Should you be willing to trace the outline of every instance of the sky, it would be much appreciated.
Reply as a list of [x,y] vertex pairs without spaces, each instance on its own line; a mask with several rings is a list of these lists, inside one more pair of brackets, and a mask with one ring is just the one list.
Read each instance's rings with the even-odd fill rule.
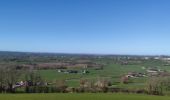
[[37,52],[43,52],[66,53],[74,53],[107,54],[124,54],[155,55],[159,55],[163,54],[170,55],[170,0],[0,0],[0,51],[14,51]]

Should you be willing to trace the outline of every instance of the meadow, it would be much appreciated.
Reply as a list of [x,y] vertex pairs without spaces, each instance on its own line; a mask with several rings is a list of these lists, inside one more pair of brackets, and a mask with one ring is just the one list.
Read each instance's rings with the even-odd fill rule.
[[91,69],[89,68],[90,73],[86,74],[72,74],[58,73],[57,70],[39,70],[40,74],[45,78],[45,80],[53,81],[51,80],[66,80],[68,86],[73,87],[78,87],[79,85],[80,80],[83,79],[96,80],[99,78],[104,78],[110,80],[113,84],[114,87],[134,88],[144,88],[144,86],[148,78],[148,77],[133,78],[129,81],[132,81],[128,84],[120,84],[120,81],[121,77],[129,72],[137,72],[146,73],[146,69],[142,69],[142,67],[147,67],[145,68],[154,67],[158,67],[163,70],[170,71],[170,67],[168,66],[163,66],[164,64],[165,63],[158,60],[148,60],[141,62],[143,63],[127,65],[122,65],[113,61],[105,61],[103,60],[104,63],[109,63],[105,66],[104,66],[103,70],[97,70]]

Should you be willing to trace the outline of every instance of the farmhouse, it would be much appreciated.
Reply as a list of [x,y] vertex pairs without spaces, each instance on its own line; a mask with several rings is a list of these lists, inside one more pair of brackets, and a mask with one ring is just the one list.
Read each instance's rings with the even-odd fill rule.
[[59,73],[72,73],[77,74],[79,72],[76,70],[58,70]]
[[154,68],[151,68],[147,69],[147,72],[150,73],[158,73],[159,71],[159,70]]
[[130,72],[126,75],[125,76],[129,78],[133,78],[136,77],[134,78],[141,77],[145,77],[146,75],[142,73],[134,72]]
[[24,86],[25,84],[22,80],[21,82],[17,82],[14,86],[13,84],[13,88],[16,88]]
[[154,68],[150,68],[146,70],[149,76],[158,76],[165,73],[166,71],[160,69]]

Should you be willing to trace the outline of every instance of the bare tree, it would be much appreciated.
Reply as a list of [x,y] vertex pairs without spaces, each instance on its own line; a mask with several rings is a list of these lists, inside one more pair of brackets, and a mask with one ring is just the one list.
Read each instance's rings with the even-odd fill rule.
[[17,69],[13,66],[4,66],[6,67],[2,66],[4,67],[0,67],[0,91],[3,92],[15,92],[15,87],[14,86],[19,79],[22,71],[18,70],[15,70]]
[[149,94],[156,95],[163,95],[163,83],[162,85],[163,81],[162,79],[158,77],[157,78],[155,77],[151,77],[153,78],[149,79],[146,86],[146,90],[147,90]]
[[5,72],[3,67],[0,67],[0,92],[4,92],[5,90]]

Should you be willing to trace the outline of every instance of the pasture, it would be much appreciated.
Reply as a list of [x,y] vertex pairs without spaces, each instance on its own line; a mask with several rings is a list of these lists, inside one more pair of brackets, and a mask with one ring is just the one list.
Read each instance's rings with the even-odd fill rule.
[[[168,66],[163,66],[164,62],[163,62],[156,60],[150,60],[146,61],[142,61],[144,62],[138,64],[124,65],[119,64],[115,63],[112,61],[103,61],[103,63],[109,63],[105,66],[104,66],[103,70],[96,70],[89,68],[90,73],[86,74],[82,74],[78,73],[79,74],[74,74],[58,73],[57,70],[39,70],[40,73],[45,79],[50,81],[55,80],[66,80],[68,85],[68,86],[75,87],[79,86],[80,79],[84,79],[95,80],[99,78],[106,78],[110,80],[113,84],[113,86],[119,87],[134,88],[143,88],[148,78],[147,77],[141,78],[132,78],[130,83],[128,85],[124,85],[120,84],[120,81],[121,77],[129,72],[137,72],[146,73],[146,69],[142,69],[142,67],[159,67],[161,69],[165,70],[169,72],[170,71],[170,67]],[[79,70],[81,70],[80,68]]]

